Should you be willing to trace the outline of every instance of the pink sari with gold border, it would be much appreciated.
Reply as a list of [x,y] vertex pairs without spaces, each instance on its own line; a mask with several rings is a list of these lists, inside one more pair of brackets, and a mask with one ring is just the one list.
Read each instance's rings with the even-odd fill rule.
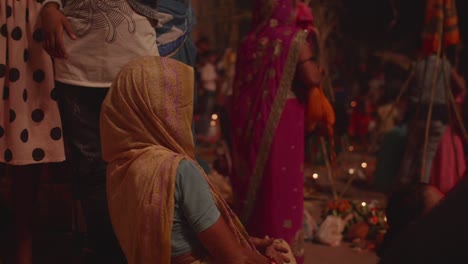
[[236,209],[251,235],[261,237],[267,236],[285,239],[292,247],[293,252],[299,261],[303,253],[302,246],[303,189],[304,133],[304,106],[296,99],[291,90],[301,47],[306,41],[307,33],[295,25],[295,11],[291,0],[255,0],[254,5],[253,28],[239,48],[236,76],[234,86],[232,114],[233,160],[235,171],[232,181],[236,200]]

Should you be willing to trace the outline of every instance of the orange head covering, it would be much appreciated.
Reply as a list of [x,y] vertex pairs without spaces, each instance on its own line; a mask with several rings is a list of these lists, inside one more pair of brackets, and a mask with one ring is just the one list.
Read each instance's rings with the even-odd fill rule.
[[[104,159],[108,162],[107,177],[107,192],[110,216],[116,234],[129,264],[143,264],[148,263],[169,264],[171,260],[171,235],[174,211],[174,196],[175,180],[179,162],[184,159],[194,160],[194,146],[191,129],[193,106],[193,68],[169,58],[153,57],[142,57],[131,62],[123,68],[116,78],[102,106],[101,119],[101,139]],[[251,249],[246,231],[204,174],[203,170],[199,168],[209,183],[214,199],[221,214],[241,245]]]

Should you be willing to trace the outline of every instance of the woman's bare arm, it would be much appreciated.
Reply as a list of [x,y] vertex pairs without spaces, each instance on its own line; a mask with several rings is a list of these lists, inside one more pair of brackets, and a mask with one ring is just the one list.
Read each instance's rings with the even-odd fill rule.
[[215,263],[238,264],[261,264],[263,263],[268,264],[269,260],[256,251],[245,249],[240,245],[221,216],[216,223],[204,231],[198,234],[199,239],[210,254],[210,256],[214,259]]
[[309,43],[307,43],[302,46],[300,50],[298,63],[297,68],[297,74],[296,76],[302,83],[306,88],[310,88],[317,87],[320,85],[322,78],[322,72],[319,66],[318,61],[318,56]]

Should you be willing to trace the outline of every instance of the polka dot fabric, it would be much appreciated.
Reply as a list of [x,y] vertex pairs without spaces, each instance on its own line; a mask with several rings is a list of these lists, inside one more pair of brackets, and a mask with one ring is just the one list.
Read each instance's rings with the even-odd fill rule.
[[38,17],[43,0],[0,0],[0,162],[16,165],[23,165],[50,162],[59,162],[65,159],[60,118],[56,101],[56,95],[54,89],[53,71],[51,59],[42,48],[42,36]]

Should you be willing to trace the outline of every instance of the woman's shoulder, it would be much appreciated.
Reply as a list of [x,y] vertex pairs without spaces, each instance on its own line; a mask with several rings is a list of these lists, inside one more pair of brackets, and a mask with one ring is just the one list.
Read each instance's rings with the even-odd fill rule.
[[200,174],[199,170],[194,161],[188,159],[184,159],[182,160],[181,160],[178,166],[178,175],[196,174]]
[[188,167],[195,166],[195,165],[192,160],[186,159],[185,158],[181,160],[179,164],[179,168],[182,167]]

